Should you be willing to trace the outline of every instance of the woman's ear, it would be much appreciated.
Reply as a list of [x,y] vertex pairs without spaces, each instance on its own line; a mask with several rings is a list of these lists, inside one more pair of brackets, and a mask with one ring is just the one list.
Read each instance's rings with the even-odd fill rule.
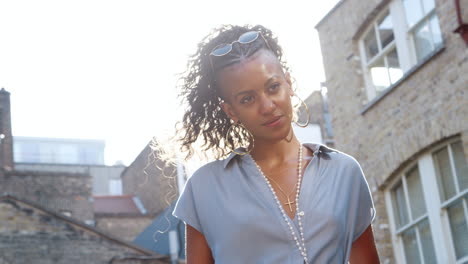
[[294,95],[294,91],[292,87],[292,83],[290,74],[291,73],[287,72],[285,74],[286,83],[287,82],[289,86],[289,95],[292,96]]
[[238,121],[238,119],[232,107],[229,103],[225,102],[222,102],[221,105],[222,110],[223,110],[228,117],[235,123],[239,122]]

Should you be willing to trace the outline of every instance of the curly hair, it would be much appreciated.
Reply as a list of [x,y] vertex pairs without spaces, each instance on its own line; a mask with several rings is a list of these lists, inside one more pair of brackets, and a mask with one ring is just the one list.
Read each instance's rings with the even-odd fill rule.
[[187,66],[187,70],[183,74],[181,78],[182,83],[179,97],[182,99],[182,103],[188,106],[181,121],[177,124],[178,141],[181,143],[180,150],[187,153],[186,159],[188,159],[194,154],[194,143],[201,139],[201,147],[203,151],[212,151],[213,156],[218,159],[226,156],[232,148],[244,146],[249,137],[247,131],[238,131],[235,142],[231,137],[225,138],[231,126],[231,121],[222,109],[221,104],[222,100],[220,96],[220,91],[215,81],[215,77],[212,71],[209,57],[212,50],[220,44],[226,43],[230,43],[238,39],[243,33],[251,31],[259,31],[264,37],[272,51],[279,61],[284,71],[288,71],[288,68],[283,58],[283,53],[282,49],[279,45],[277,39],[270,30],[260,25],[252,26],[242,26],[224,25],[214,30],[200,42],[196,53],[190,57]]

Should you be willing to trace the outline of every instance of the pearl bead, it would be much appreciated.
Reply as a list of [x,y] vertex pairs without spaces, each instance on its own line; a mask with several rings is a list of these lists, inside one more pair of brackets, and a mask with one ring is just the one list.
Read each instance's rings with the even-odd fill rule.
[[304,212],[299,210],[299,195],[301,183],[302,173],[302,145],[300,145],[299,152],[299,158],[297,171],[298,177],[296,191],[296,210],[298,217],[298,222],[300,231],[299,236],[302,243],[300,244],[295,232],[294,231],[291,224],[291,221],[284,211],[282,206],[269,180],[263,173],[259,165],[253,160],[257,168],[264,179],[267,185],[272,193],[281,213],[291,232],[291,234],[298,248],[306,263],[308,262],[307,255],[302,225],[301,216],[304,216]]

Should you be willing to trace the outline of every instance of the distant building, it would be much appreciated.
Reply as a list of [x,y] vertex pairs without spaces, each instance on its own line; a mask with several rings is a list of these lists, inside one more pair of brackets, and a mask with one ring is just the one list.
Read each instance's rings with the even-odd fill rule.
[[[162,212],[167,207],[176,199],[178,198],[179,191],[177,181],[178,168],[170,164],[165,164],[152,149],[149,143],[129,166],[123,171],[121,175],[123,190],[123,194],[139,197],[148,214],[155,216]],[[183,171],[179,170],[181,174]]]
[[62,214],[30,201],[24,200],[11,195],[0,195],[0,249],[0,263],[34,263],[41,264],[64,263],[76,264],[80,263],[99,264],[158,264],[169,263],[168,257],[160,255],[131,243],[125,242],[109,234]]
[[78,173],[86,173],[91,175],[93,179],[93,195],[122,195],[122,185],[120,177],[121,172],[125,169],[125,165],[108,166],[104,165],[104,158],[105,142],[102,140],[80,139],[54,138],[26,137],[21,137],[15,136],[13,139],[15,169],[22,171],[40,171]]
[[[92,162],[88,164],[38,163],[13,163],[13,141],[11,135],[11,129],[9,93],[2,89],[0,93],[0,236],[0,263],[36,263],[41,264],[64,263],[93,263],[100,264],[111,263],[142,264],[154,264],[169,263],[168,257],[162,256],[139,247],[130,242],[144,228],[134,229],[133,226],[150,225],[153,216],[146,216],[144,208],[136,197],[128,197],[113,199],[109,204],[104,196],[93,198],[93,189],[105,192],[121,192],[121,185],[104,184],[109,189],[101,188],[95,184],[97,179],[111,182],[116,177],[109,174],[119,176],[124,167],[108,167]],[[71,158],[62,160],[55,158],[48,161],[70,162]],[[110,235],[104,231],[96,229],[95,225],[114,234]],[[46,161],[41,153],[38,161]],[[137,224],[145,221],[145,224]]]
[[129,195],[122,195],[118,196],[94,196],[94,210],[96,225],[96,227],[125,241],[132,242],[153,220],[154,216],[149,215],[138,197]]
[[309,125],[305,128],[299,127],[293,123],[293,129],[300,142],[313,142],[325,144],[330,147],[334,146],[333,134],[328,107],[328,100],[326,90],[322,89],[321,91],[314,91],[306,98],[303,101],[307,108],[302,104],[300,105],[298,113],[298,124],[305,124],[308,120]]
[[105,166],[107,165],[91,165],[69,164],[52,164],[30,163],[15,163],[15,169],[19,171],[38,171],[74,173],[85,174],[91,175],[92,179],[92,191],[93,195],[122,195],[122,183],[119,175],[127,168],[123,165]]
[[34,201],[42,206],[84,222],[91,225],[94,225],[94,214],[93,212],[91,178],[88,174],[57,172],[35,171],[3,171],[0,175],[0,194],[6,193],[28,201]]
[[129,195],[133,197],[138,197],[146,210],[148,216],[152,216],[152,221],[141,225],[140,227],[134,226],[133,227],[142,231],[133,241],[143,247],[152,250],[158,254],[169,255],[179,263],[185,263],[183,259],[186,256],[180,252],[185,252],[184,235],[183,223],[179,220],[172,216],[172,208],[179,194],[179,186],[184,179],[186,174],[184,166],[175,166],[171,164],[166,164],[157,154],[152,148],[150,142],[137,157],[126,169],[121,175],[124,195]]
[[457,10],[463,18],[468,19],[468,5],[461,5],[461,11],[456,4],[459,0],[342,0],[322,20],[316,27],[319,32],[330,105],[330,110],[336,148],[352,155],[361,163],[372,192],[377,213],[373,228],[382,263],[468,263],[468,49],[463,39],[454,30],[460,27]]
[[46,138],[36,137],[23,137],[15,136],[13,140],[14,144],[14,159],[16,163],[53,164],[68,164],[91,165],[104,165],[104,159],[105,141],[101,140],[79,139]]
[[11,120],[10,97],[10,93],[3,88],[0,91],[0,169],[10,170],[14,169],[13,152],[13,142],[11,126]]

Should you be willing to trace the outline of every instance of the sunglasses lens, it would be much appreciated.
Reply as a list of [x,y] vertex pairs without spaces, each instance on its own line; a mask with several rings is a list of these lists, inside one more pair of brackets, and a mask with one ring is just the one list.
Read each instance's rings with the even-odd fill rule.
[[222,44],[218,46],[211,52],[211,55],[216,56],[221,56],[225,55],[231,51],[232,49],[232,45],[230,44]]
[[256,40],[258,37],[260,33],[256,31],[251,31],[243,34],[239,37],[239,43],[245,44],[250,43]]

